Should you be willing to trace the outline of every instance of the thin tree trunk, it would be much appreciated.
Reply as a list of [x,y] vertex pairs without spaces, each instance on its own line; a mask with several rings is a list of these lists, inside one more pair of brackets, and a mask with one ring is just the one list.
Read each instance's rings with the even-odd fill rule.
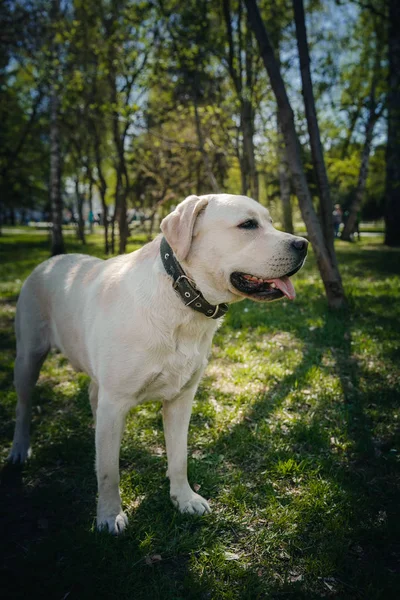
[[108,207],[106,203],[107,183],[103,172],[100,151],[100,138],[95,121],[91,122],[94,140],[94,150],[97,173],[99,181],[98,187],[100,192],[103,214],[104,236],[104,246],[105,254],[108,255],[110,251],[108,232]]
[[387,105],[388,109],[388,130],[386,160],[386,189],[385,234],[385,244],[395,247],[400,247],[400,38],[399,34],[400,28],[400,3],[396,0],[389,0],[389,33],[388,37],[389,81],[388,89],[389,89]]
[[75,191],[77,200],[78,218],[78,228],[77,226],[78,239],[84,244],[86,243],[85,238],[85,224],[83,216],[83,197],[79,190],[79,180],[77,176],[75,179]]
[[119,203],[118,225],[119,227],[119,246],[118,253],[121,254],[125,253],[126,249],[127,242],[129,234],[129,229],[127,221],[127,201],[126,194],[124,191],[121,195]]
[[361,162],[357,186],[355,194],[349,210],[349,215],[341,235],[341,240],[350,241],[357,221],[359,211],[360,211],[365,191],[368,172],[368,169],[373,132],[376,123],[379,117],[375,112],[375,107],[370,112],[366,127],[365,140],[361,158]]
[[[121,254],[125,253],[128,235],[127,212],[127,195],[129,187],[129,180],[125,158],[125,150],[124,145],[127,129],[120,131],[119,122],[120,122],[119,115],[116,109],[112,113],[113,138],[118,157],[116,167],[117,182],[116,185],[114,222],[117,218],[119,231],[119,240],[118,253]],[[110,86],[110,93],[111,101],[115,107],[118,105],[117,82],[114,74],[109,76]],[[113,222],[112,233],[112,247],[114,253],[114,224]],[[111,65],[113,61],[113,51],[111,51],[110,60]]]
[[53,88],[50,100],[50,197],[52,221],[51,252],[52,256],[65,253],[65,249],[62,230],[62,215],[63,205],[61,193],[61,167],[60,138],[58,118],[58,99],[56,90]]
[[105,197],[102,196],[103,221],[104,231],[104,246],[106,255],[108,255],[110,251],[109,245],[108,226],[109,225],[108,220],[108,208],[105,202]]
[[348,151],[354,131],[356,125],[361,113],[362,106],[363,106],[361,101],[357,105],[355,110],[351,116],[350,121],[349,127],[347,132],[347,136],[344,142],[341,153],[341,159],[344,160],[347,156]]
[[[280,191],[282,206],[283,227],[286,232],[293,234],[294,232],[292,213],[291,192],[290,170],[287,160],[283,137],[278,118],[277,125],[277,155],[279,164],[278,168]],[[281,64],[279,46],[280,38],[276,39],[277,51],[277,60],[279,69],[281,68]]]
[[279,175],[280,193],[282,205],[283,227],[286,232],[293,234],[294,232],[292,216],[291,195],[291,187],[289,169],[285,152],[284,145],[282,138],[282,134],[278,124],[278,152],[279,168],[278,166]]
[[[250,194],[254,199],[259,200],[259,188],[258,175],[256,167],[254,143],[254,112],[252,104],[253,71],[252,64],[253,53],[251,28],[248,22],[245,37],[245,48],[243,48],[243,38],[241,34],[242,18],[241,2],[239,2],[238,15],[238,30],[239,44],[236,52],[233,34],[230,0],[223,0],[223,12],[226,26],[228,42],[228,67],[230,76],[240,104],[240,129],[242,136],[242,152],[238,143],[238,155],[241,174],[241,191],[243,195],[247,195],[250,189]],[[242,60],[242,55],[245,50],[245,80],[243,83]],[[238,66],[236,67],[235,60]]]
[[244,117],[243,130],[243,135],[244,151],[247,155],[250,179],[250,189],[251,197],[258,201],[259,197],[258,175],[256,165],[254,139],[254,109],[252,101],[253,95],[254,78],[253,69],[253,55],[252,30],[248,18],[246,20],[245,47],[245,95],[243,99],[243,113]]
[[154,226],[155,216],[155,212],[153,212],[150,218],[149,224],[149,228],[147,236],[147,240],[150,242],[152,239]]
[[114,213],[111,219],[111,239],[109,249],[110,247],[110,251],[113,255],[115,252],[115,225],[116,215],[115,210],[114,208]]
[[101,201],[102,205],[103,217],[102,217],[104,229],[104,250],[106,255],[110,254],[109,235],[108,230],[109,226],[108,217],[108,207],[106,203],[106,193],[107,187],[104,178],[102,178],[101,183],[99,188],[100,192]]
[[206,174],[210,184],[212,192],[217,193],[219,192],[218,184],[213,173],[210,161],[206,150],[205,150],[200,118],[198,110],[197,97],[197,92],[195,91],[194,99],[193,100],[195,116],[195,121],[198,140],[199,150],[201,154]]
[[126,190],[123,189],[123,185],[121,167],[121,161],[117,167],[117,176],[115,192],[115,208],[112,225],[112,252],[114,252],[115,244],[115,220],[118,224],[119,237],[118,252],[120,254],[125,253],[128,236],[127,211],[127,205]]
[[89,196],[88,200],[89,202],[89,210],[93,217],[89,224],[90,230],[90,234],[93,234],[94,230],[94,223],[93,202],[93,179],[92,174],[90,174],[89,179]]
[[256,169],[254,144],[253,133],[254,124],[253,123],[253,108],[249,100],[243,100],[242,105],[241,124],[243,139],[243,155],[242,160],[244,164],[245,174],[245,178],[247,185],[246,194],[249,188],[251,197],[258,201],[259,199],[259,194],[258,175]]
[[303,0],[293,0],[293,5],[296,29],[297,43],[299,56],[304,102],[311,149],[313,165],[316,177],[320,203],[320,215],[323,233],[332,263],[336,265],[337,263],[334,247],[333,206],[331,199],[328,179],[325,165],[315,104],[310,69],[310,61],[305,20]]
[[319,269],[325,288],[329,306],[333,308],[343,307],[346,302],[340,274],[336,264],[331,258],[318,218],[315,211],[303,168],[301,158],[301,150],[294,123],[294,116],[279,68],[257,5],[255,0],[245,0],[251,24],[259,45],[261,55],[270,80],[271,86],[276,97],[278,108],[278,117],[284,138],[288,161],[292,174],[292,179],[304,221],[307,227],[308,235],[313,247]]
[[384,104],[380,110],[377,110],[376,89],[380,72],[381,55],[380,46],[376,52],[372,76],[371,87],[368,101],[369,107],[369,111],[365,129],[365,139],[361,157],[361,162],[357,186],[355,194],[349,210],[349,215],[341,235],[341,240],[350,241],[355,227],[365,191],[368,172],[368,167],[374,128],[382,113]]

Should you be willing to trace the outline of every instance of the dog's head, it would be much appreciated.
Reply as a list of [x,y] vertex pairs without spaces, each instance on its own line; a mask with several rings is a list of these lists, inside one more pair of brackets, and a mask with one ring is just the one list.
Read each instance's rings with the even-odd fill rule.
[[308,243],[306,239],[279,231],[274,228],[268,210],[257,202],[247,197],[224,194],[202,196],[190,196],[162,221],[161,230],[187,273],[192,277],[208,301],[215,303],[237,301],[246,297],[259,301],[270,301],[284,297],[295,298],[295,291],[289,277],[297,272],[303,265],[306,257]]

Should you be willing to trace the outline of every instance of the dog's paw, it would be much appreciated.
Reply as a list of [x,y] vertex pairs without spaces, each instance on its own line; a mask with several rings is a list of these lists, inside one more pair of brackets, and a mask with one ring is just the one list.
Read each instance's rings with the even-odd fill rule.
[[13,444],[7,459],[11,463],[16,464],[20,464],[25,462],[31,455],[31,451],[29,443],[29,440],[23,440],[19,441],[15,441]]
[[124,532],[125,529],[128,524],[128,519],[124,512],[121,510],[118,514],[114,515],[98,515],[97,520],[97,526],[98,530],[106,530],[113,535],[119,535]]
[[203,497],[196,493],[191,490],[190,489],[190,493],[186,493],[181,495],[171,494],[171,500],[175,507],[179,509],[179,511],[183,513],[194,514],[202,515],[211,513],[211,509],[207,501]]

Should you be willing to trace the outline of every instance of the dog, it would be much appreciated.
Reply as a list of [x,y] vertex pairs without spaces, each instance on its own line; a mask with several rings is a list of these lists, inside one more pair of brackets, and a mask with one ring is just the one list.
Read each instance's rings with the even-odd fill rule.
[[307,240],[275,229],[267,209],[249,197],[225,194],[186,197],[161,223],[161,235],[138,251],[105,260],[78,254],[56,256],[39,265],[25,281],[17,303],[16,324],[17,351],[14,374],[17,396],[16,425],[9,461],[23,463],[30,453],[31,396],[42,365],[51,347],[59,349],[76,369],[90,376],[89,396],[95,422],[96,468],[98,487],[97,526],[115,534],[121,533],[127,525],[127,518],[122,509],[119,488],[119,453],[126,415],[131,408],[149,400],[162,400],[171,500],[181,512],[204,514],[211,510],[207,501],[191,489],[187,477],[187,437],[193,399],[206,366],[213,336],[229,304],[248,298],[262,303],[296,295],[289,277],[303,266],[307,252]]

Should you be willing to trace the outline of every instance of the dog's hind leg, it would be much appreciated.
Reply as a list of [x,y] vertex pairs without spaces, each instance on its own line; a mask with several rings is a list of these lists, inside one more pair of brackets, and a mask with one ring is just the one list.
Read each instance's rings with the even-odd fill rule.
[[93,380],[91,380],[89,386],[89,398],[93,416],[94,421],[96,424],[96,417],[98,401],[98,387],[97,383]]
[[25,461],[29,455],[30,451],[30,428],[31,416],[32,396],[33,390],[39,375],[41,367],[48,352],[48,348],[46,351],[37,354],[21,355],[17,355],[14,370],[14,381],[17,394],[16,422],[12,448],[8,457],[10,461],[16,463]]
[[16,323],[17,353],[14,369],[14,382],[17,395],[16,422],[12,448],[8,460],[15,463],[24,462],[30,453],[30,431],[32,396],[33,390],[38,378],[41,368],[50,348],[48,325],[40,315],[40,311],[33,298],[28,298],[23,289],[17,307]]

